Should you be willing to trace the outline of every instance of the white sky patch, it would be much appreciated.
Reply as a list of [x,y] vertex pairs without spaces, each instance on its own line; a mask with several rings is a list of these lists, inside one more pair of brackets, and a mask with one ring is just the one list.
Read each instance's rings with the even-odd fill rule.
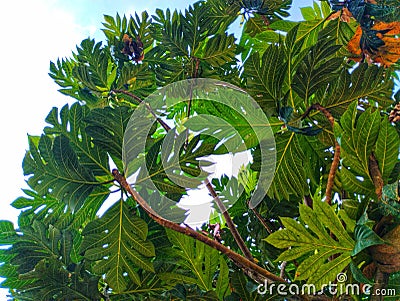
[[27,144],[27,133],[34,135],[40,135],[45,124],[44,119],[53,106],[60,107],[67,102],[72,102],[72,99],[62,95],[57,91],[58,87],[48,75],[50,59],[54,61],[59,57],[70,56],[74,46],[90,34],[90,28],[83,28],[70,12],[58,10],[56,1],[44,0],[31,1],[23,0],[2,2],[1,6],[0,21],[1,35],[3,43],[0,48],[1,66],[1,71],[0,75],[2,88],[1,94],[2,106],[0,113],[0,124],[2,143],[0,150],[0,157],[2,170],[0,177],[2,210],[0,210],[0,219],[7,219],[16,223],[18,212],[8,205],[16,198],[23,194],[20,189],[27,186],[24,181],[21,165]]
[[[0,220],[10,220],[16,224],[19,211],[8,205],[22,194],[21,188],[27,188],[21,166],[27,143],[27,133],[34,135],[40,135],[45,124],[44,119],[53,106],[61,106],[72,99],[64,96],[57,92],[58,87],[48,75],[50,59],[54,61],[59,57],[70,56],[74,46],[90,34],[90,28],[83,28],[70,12],[58,10],[56,1],[44,0],[22,0],[18,1],[2,1],[0,5],[0,29],[2,44],[0,48],[1,66],[0,76],[2,109],[0,113],[0,127],[2,144],[0,148],[0,165],[2,169],[0,173],[0,181],[1,201]],[[7,300],[7,290],[0,289],[0,300]]]
[[[187,194],[180,199],[178,206],[188,211],[188,216],[184,222],[195,228],[199,227],[208,220],[213,209],[216,205],[212,204],[213,199],[210,195],[208,189],[203,185],[198,189],[189,190]],[[220,179],[224,174],[231,178],[232,176],[237,178],[239,171],[242,166],[246,166],[252,161],[252,157],[249,151],[241,152],[234,155],[230,154],[220,155],[213,155],[206,157],[208,161],[216,163],[203,169],[211,173],[208,177],[210,181],[214,178]]]

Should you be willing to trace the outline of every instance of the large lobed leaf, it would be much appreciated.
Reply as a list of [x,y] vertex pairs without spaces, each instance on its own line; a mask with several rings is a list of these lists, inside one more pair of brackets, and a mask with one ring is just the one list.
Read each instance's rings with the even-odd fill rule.
[[[335,280],[337,274],[343,270],[351,261],[351,254],[354,247],[355,243],[344,228],[334,209],[324,202],[316,201],[313,209],[304,205],[300,204],[300,217],[303,223],[299,223],[291,218],[280,218],[285,228],[272,234],[266,238],[267,242],[279,248],[291,248],[281,253],[277,260],[282,261],[287,261],[300,258],[306,255],[310,255],[297,267],[296,274],[296,280],[307,280],[307,283],[313,284],[318,288],[325,284]],[[327,260],[334,255],[337,255],[332,261]]]
[[[217,287],[220,289],[217,293],[221,296],[223,296],[228,287],[228,283],[226,280],[229,274],[229,270],[224,258],[220,255],[218,251],[192,238],[170,230],[167,230],[167,234],[169,239],[174,246],[170,255],[176,257],[180,266],[185,270],[179,270],[175,273],[165,273],[159,276],[166,281],[178,281],[190,284],[197,284],[199,288],[205,291],[212,291],[215,273],[219,266],[220,272],[219,276],[217,279]],[[186,272],[190,270],[190,274]]]
[[139,285],[141,282],[138,272],[138,268],[143,269],[147,271],[154,272],[154,268],[150,258],[155,257],[155,249],[153,244],[147,240],[148,228],[146,222],[137,216],[133,214],[132,209],[121,199],[109,209],[102,217],[91,222],[85,227],[82,233],[84,237],[81,247],[81,252],[87,260],[94,261],[93,270],[95,273],[100,275],[105,274],[106,280],[110,287],[116,292],[123,292],[128,286],[131,281]]
[[335,73],[341,65],[344,59],[334,57],[335,53],[340,49],[340,45],[334,45],[332,40],[320,40],[318,43],[311,47],[309,53],[298,66],[295,76],[294,75],[292,86],[294,91],[308,104],[309,98],[320,89],[326,89],[327,85],[336,77]]
[[[293,132],[287,132],[282,135],[275,135],[276,151],[277,152],[276,159],[276,167],[273,180],[268,192],[269,197],[279,200],[285,199],[288,200],[292,196],[305,196],[307,189],[306,176],[306,172],[304,159],[305,159],[304,153],[300,146],[299,139]],[[259,168],[259,151],[256,151],[253,157],[254,162],[251,169],[258,170]]]
[[244,71],[243,75],[246,81],[246,90],[251,96],[255,98],[259,105],[266,111],[272,107],[275,107],[276,103],[282,96],[282,87],[287,70],[285,62],[285,54],[282,48],[275,45],[270,45],[261,57],[257,52],[252,54],[246,61],[244,65]]
[[85,129],[87,134],[92,137],[94,145],[98,148],[109,153],[118,167],[122,169],[122,152],[123,136],[129,120],[133,111],[127,107],[121,106],[122,107],[112,108],[108,107],[101,109],[94,109],[86,116],[85,121],[87,125]]
[[335,116],[341,116],[352,102],[361,99],[366,99],[377,102],[384,107],[392,103],[392,97],[393,80],[387,80],[388,75],[387,71],[374,65],[370,66],[366,63],[362,63],[356,67],[351,72],[347,70],[342,70],[339,77],[332,84],[327,87],[327,90],[322,93],[318,94],[318,98],[321,99],[320,103],[326,108],[330,110]]
[[374,192],[374,185],[371,177],[369,164],[370,160],[370,156],[374,151],[382,175],[383,183],[388,183],[392,171],[398,161],[399,147],[398,135],[395,130],[386,119],[382,119],[378,110],[373,112],[370,108],[358,116],[357,102],[353,102],[348,109],[343,115],[340,120],[341,127],[335,126],[335,132],[341,145],[342,168],[340,173],[342,182],[347,191],[354,193],[359,193],[368,194]]
[[46,118],[46,122],[50,125],[44,128],[45,135],[61,135],[69,140],[71,146],[79,159],[80,164],[92,172],[96,176],[106,176],[111,177],[107,153],[101,148],[93,144],[92,137],[87,134],[86,130],[87,124],[86,119],[90,112],[88,108],[75,102],[72,106],[64,105],[60,111],[54,107],[50,112]]
[[2,287],[8,287],[12,289],[16,298],[23,300],[68,300],[80,298],[96,298],[99,296],[98,285],[99,276],[91,275],[77,262],[73,258],[73,251],[74,245],[79,239],[79,235],[74,237],[73,232],[66,230],[62,230],[50,224],[44,222],[36,218],[31,224],[23,226],[18,230],[23,232],[23,235],[19,235],[13,228],[12,223],[0,222],[0,231],[1,243],[3,246],[12,244],[11,248],[1,250],[0,255],[1,261],[6,262],[0,266],[0,275],[7,277],[6,281],[2,282]]
[[24,175],[30,176],[28,179],[28,183],[39,195],[43,196],[49,193],[56,198],[63,201],[73,210],[80,207],[96,186],[99,185],[92,171],[81,164],[76,154],[72,148],[69,139],[64,136],[58,136],[53,140],[47,136],[42,135],[37,143],[33,137],[29,137],[29,149],[24,158],[23,163]]

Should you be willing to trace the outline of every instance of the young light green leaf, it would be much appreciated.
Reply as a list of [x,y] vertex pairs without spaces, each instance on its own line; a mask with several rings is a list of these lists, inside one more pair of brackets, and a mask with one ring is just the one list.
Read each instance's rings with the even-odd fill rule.
[[[351,261],[351,253],[355,243],[343,227],[333,208],[324,202],[316,201],[313,209],[304,205],[300,205],[300,217],[304,224],[296,222],[295,220],[288,218],[280,218],[285,227],[284,229],[273,233],[266,238],[267,242],[279,248],[292,247],[280,255],[277,260],[282,261],[298,259],[309,253],[309,257],[301,262],[296,271],[296,279],[301,280],[307,280],[307,283],[312,283],[319,287],[335,279],[336,275],[344,269]],[[332,261],[327,260],[334,255],[340,255]],[[329,234],[334,234],[334,238]]]

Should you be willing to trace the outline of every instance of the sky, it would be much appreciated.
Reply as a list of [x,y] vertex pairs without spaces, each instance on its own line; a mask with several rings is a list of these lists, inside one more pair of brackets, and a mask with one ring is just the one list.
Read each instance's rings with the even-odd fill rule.
[[[70,56],[76,45],[89,36],[97,40],[103,38],[101,29],[104,14],[115,16],[117,12],[128,16],[136,11],[140,12],[144,10],[153,13],[156,8],[183,8],[196,1],[173,0],[175,1],[155,0],[142,1],[136,0],[70,0],[66,1],[56,0],[20,0],[16,1],[0,1],[0,35],[1,39],[0,56],[0,82],[1,88],[0,99],[1,103],[0,116],[1,145],[0,150],[0,165],[2,169],[0,173],[0,220],[10,220],[16,224],[19,212],[8,205],[14,200],[23,194],[20,188],[27,188],[22,171],[22,162],[27,146],[27,133],[34,135],[40,135],[45,125],[44,119],[53,106],[61,107],[67,102],[71,103],[72,99],[59,93],[58,87],[48,75],[50,61],[55,61],[59,58]],[[294,0],[293,18],[299,19],[299,6],[304,7],[312,4],[311,0]],[[0,300],[6,300],[4,292],[0,292]]]

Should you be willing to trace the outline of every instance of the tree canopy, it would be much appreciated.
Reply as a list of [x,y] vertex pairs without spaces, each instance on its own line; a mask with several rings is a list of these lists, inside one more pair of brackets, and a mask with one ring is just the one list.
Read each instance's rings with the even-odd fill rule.
[[[49,75],[60,87],[61,93],[74,100],[73,104],[50,108],[42,136],[28,136],[28,149],[23,161],[23,169],[29,188],[11,205],[20,210],[18,225],[0,220],[0,276],[5,278],[1,286],[10,290],[10,300],[285,300],[338,300],[345,295],[356,300],[383,300],[383,292],[390,293],[384,300],[398,300],[400,293],[400,156],[400,94],[397,87],[400,53],[400,8],[397,0],[376,0],[320,1],[301,9],[304,21],[290,20],[291,0],[200,0],[183,11],[157,9],[153,15],[145,11],[129,17],[124,15],[104,16],[103,29],[104,41],[83,40],[70,57],[51,62]],[[252,160],[235,175],[209,179],[209,155],[251,153]],[[212,198],[210,217],[199,225],[185,223],[189,211],[179,204],[183,197],[196,204],[189,192],[204,186]],[[292,286],[314,285],[315,291],[294,290]],[[240,22],[240,33],[229,30],[233,22]],[[361,291],[345,290],[347,284],[356,285]],[[106,201],[115,200],[102,214]]]

